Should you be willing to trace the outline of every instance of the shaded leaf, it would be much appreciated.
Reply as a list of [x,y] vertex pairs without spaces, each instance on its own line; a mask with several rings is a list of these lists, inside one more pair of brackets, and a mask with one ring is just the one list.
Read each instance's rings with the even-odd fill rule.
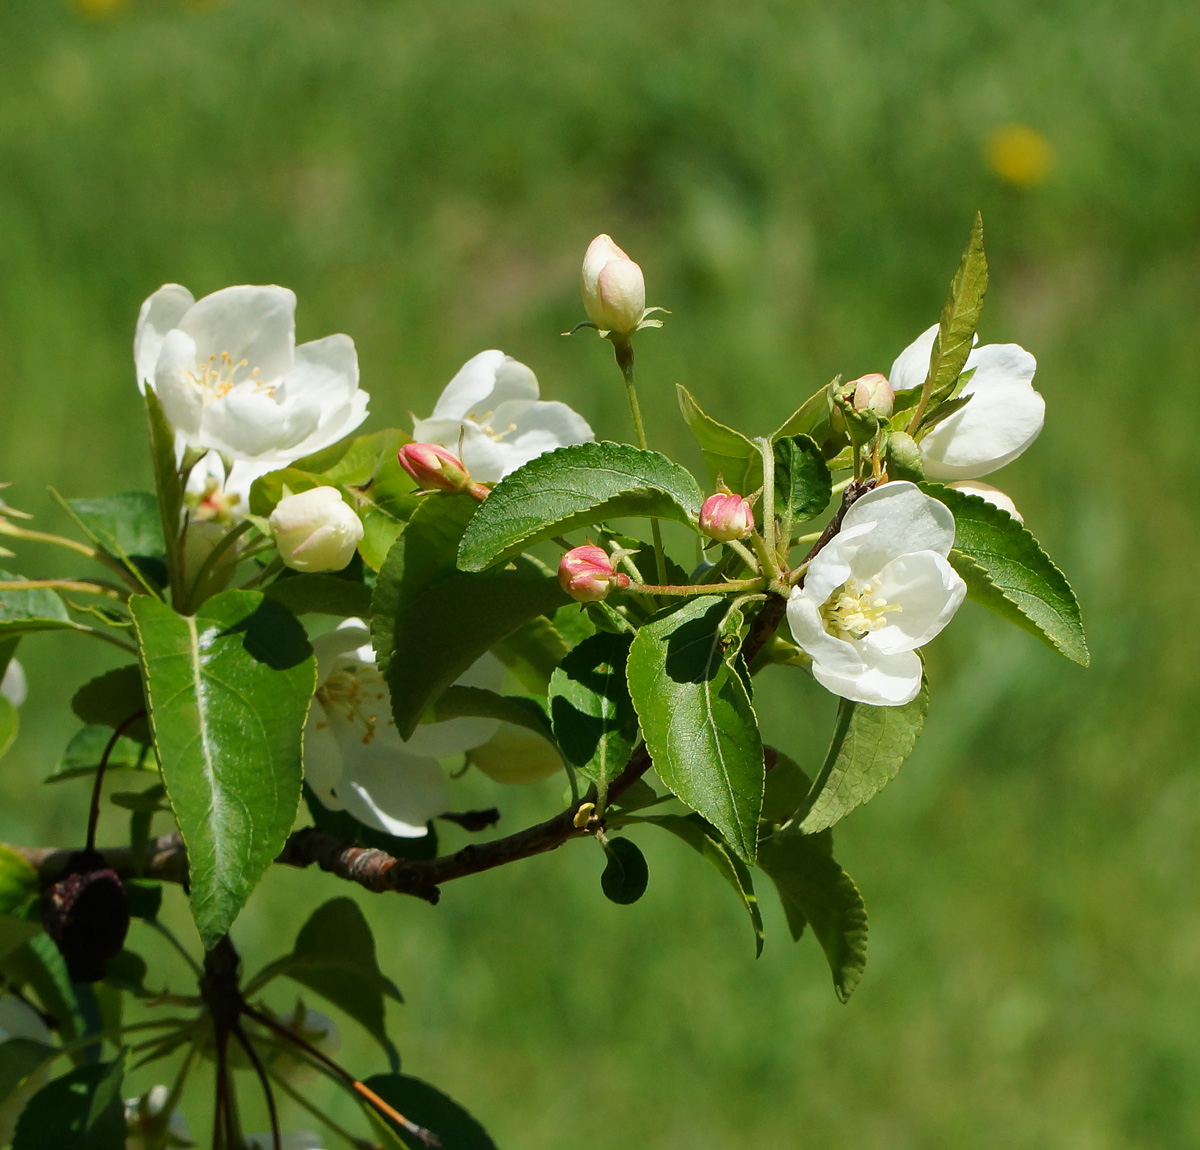
[[[78,625],[71,620],[65,604],[54,590],[47,588],[33,588],[26,590],[0,590],[0,640],[40,631],[64,629],[77,629]],[[0,569],[0,582],[19,581],[21,577]]]
[[474,717],[496,719],[529,730],[555,745],[550,720],[540,703],[532,698],[520,696],[508,696],[483,688],[452,684],[438,699],[432,709],[433,720],[439,722],[464,717]]
[[66,1041],[71,1041],[80,1036],[81,1010],[76,991],[68,976],[65,961],[53,940],[46,933],[38,933],[27,942],[5,954],[0,946],[0,970],[8,980],[18,986],[28,986],[36,995],[44,1011],[52,1017]]
[[314,614],[325,614],[343,617],[368,617],[371,610],[371,589],[360,581],[341,578],[333,574],[299,574],[277,580],[264,590],[264,596],[280,603],[295,615]]
[[640,849],[629,838],[613,837],[602,843],[607,861],[601,876],[602,891],[610,901],[620,905],[629,905],[639,900],[645,892],[648,882],[648,867]]
[[[496,1150],[495,1144],[480,1124],[463,1108],[440,1091],[419,1079],[404,1075],[374,1075],[366,1080],[366,1085],[408,1119],[437,1135],[442,1150]],[[377,1125],[385,1123],[388,1129],[398,1138],[401,1145],[412,1150],[426,1150],[426,1144],[403,1128],[379,1118],[371,1111],[372,1116]]]
[[703,496],[690,473],[661,454],[611,442],[574,444],[539,456],[507,476],[482,503],[464,533],[457,562],[463,571],[478,572],[516,555],[533,543],[605,520],[629,517],[662,518],[694,525]]
[[[86,724],[116,729],[140,711],[147,710],[139,664],[129,664],[107,672],[83,685],[72,698],[71,706],[77,717]],[[152,741],[148,719],[139,719],[125,728],[121,737],[148,744]]]
[[120,1150],[125,1150],[126,1128],[121,1091],[124,1063],[123,1057],[114,1063],[97,1063],[80,1066],[47,1084],[32,1097],[18,1120],[12,1150]]
[[130,559],[160,557],[166,552],[157,498],[150,492],[134,491],[115,494],[95,499],[74,499],[66,501],[68,507],[95,543],[114,557]]
[[[113,732],[108,726],[85,726],[73,736],[52,774],[46,778],[45,783],[56,783],[93,774],[97,770],[100,760]],[[109,757],[107,770],[132,770],[157,773],[157,761],[152,747],[122,735],[115,745]]]
[[253,591],[226,591],[207,601],[195,617],[181,617],[163,603],[140,595],[131,600],[148,691],[152,724],[164,782],[189,855],[192,912],[205,947],[210,949],[233,922],[251,891],[282,847],[294,821],[301,792],[301,736],[315,681],[315,661],[302,627],[285,608]]
[[787,524],[811,519],[825,511],[831,497],[832,481],[829,469],[816,443],[806,435],[784,437],[774,444],[775,482],[775,514]]

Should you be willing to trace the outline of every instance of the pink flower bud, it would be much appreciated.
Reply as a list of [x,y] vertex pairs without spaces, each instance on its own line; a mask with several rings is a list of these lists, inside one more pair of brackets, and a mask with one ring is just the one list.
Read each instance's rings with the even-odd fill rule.
[[611,331],[626,337],[636,331],[645,314],[645,285],[642,270],[608,235],[599,235],[589,245],[582,267],[582,291],[585,308],[590,319],[602,331]]
[[717,493],[708,497],[703,503],[700,514],[700,528],[703,533],[720,542],[727,542],[747,537],[754,530],[755,518],[752,506],[742,495]]
[[431,443],[410,443],[401,447],[398,454],[398,462],[422,487],[454,492],[466,490],[471,482],[470,475],[461,461],[452,453],[442,446]]
[[853,405],[856,411],[868,411],[881,418],[889,417],[893,412],[894,392],[885,376],[877,372],[861,376],[855,383]]
[[616,572],[609,554],[601,547],[593,545],[584,545],[573,549],[564,554],[559,564],[558,579],[564,591],[579,602],[597,601],[606,598],[612,586],[627,588],[631,581],[627,575]]

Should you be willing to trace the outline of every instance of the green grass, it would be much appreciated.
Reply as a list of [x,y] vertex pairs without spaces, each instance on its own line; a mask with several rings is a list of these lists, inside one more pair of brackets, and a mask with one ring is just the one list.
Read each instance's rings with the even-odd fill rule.
[[[219,6],[145,0],[108,21],[86,21],[59,4],[0,3],[0,478],[18,481],[8,498],[61,528],[44,486],[81,496],[150,483],[128,345],[140,300],[167,279],[204,292],[235,282],[281,282],[298,291],[301,339],[346,330],[357,340],[376,428],[424,413],[460,362],[495,345],[533,365],[548,396],[572,402],[604,437],[630,437],[622,387],[605,344],[557,336],[581,317],[576,272],[588,239],[607,230],[645,267],[651,303],[672,309],[665,330],[638,337],[643,406],[652,442],[700,467],[673,402],[678,379],[718,418],[762,434],[832,375],[881,370],[937,313],[976,208],[983,209],[993,276],[981,334],[1033,350],[1050,420],[1036,447],[997,478],[1081,594],[1094,659],[1084,672],[971,606],[930,651],[933,705],[924,740],[894,785],[837,831],[839,856],[864,891],[872,923],[867,975],[849,1005],[839,1006],[812,940],[794,946],[767,891],[768,948],[759,962],[736,900],[680,846],[642,834],[652,882],[642,903],[615,908],[599,894],[600,852],[583,844],[446,889],[441,907],[362,896],[407,1003],[392,1014],[406,1069],[443,1086],[486,1122],[504,1150],[751,1147],[1194,1147],[1200,1139],[1200,927],[1193,893],[1200,878],[1196,682],[1196,451],[1200,138],[1199,15],[1186,4],[1003,0],[988,4],[614,3],[584,7],[539,0],[466,0],[452,7],[363,0],[239,0]],[[83,675],[113,663],[109,655],[56,636],[22,647],[34,690],[19,743],[3,762],[0,838],[78,841],[87,803],[79,785],[40,785],[73,728],[66,701]],[[300,906],[344,891],[327,876],[277,872],[266,881],[238,930],[250,966],[289,949]],[[758,701],[770,739],[803,759],[821,755],[831,703],[798,671],[763,680]],[[981,159],[987,134],[1006,121],[1028,122],[1048,137],[1057,160],[1047,182],[1025,193],[1002,184]],[[502,798],[509,827],[555,806],[554,783]],[[365,1075],[381,1068],[369,1041],[346,1026],[348,1063]],[[54,556],[22,547],[25,573],[68,571]],[[493,802],[498,789],[476,780],[473,798]],[[169,915],[189,932],[175,895]]]

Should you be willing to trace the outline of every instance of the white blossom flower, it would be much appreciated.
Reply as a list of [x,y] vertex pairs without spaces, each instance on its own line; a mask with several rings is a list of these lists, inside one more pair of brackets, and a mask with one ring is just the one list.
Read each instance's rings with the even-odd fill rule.
[[[54,1043],[53,1037],[42,1018],[35,1009],[21,999],[9,994],[2,994],[0,998],[0,1045],[12,1039],[23,1039],[40,1043],[49,1049]],[[31,1075],[5,1098],[0,1098],[0,1146],[7,1146],[13,1138],[17,1121],[29,1099],[50,1080],[50,1068],[41,1068]]]
[[847,512],[838,535],[811,561],[802,586],[792,590],[786,614],[795,642],[813,659],[813,677],[833,693],[847,699],[878,706],[898,706],[913,700],[920,690],[922,664],[915,651],[940,632],[964,600],[966,585],[946,560],[955,536],[954,518],[948,508],[907,482],[890,482],[864,495]]
[[[376,665],[368,631],[359,620],[352,619],[313,642],[318,668],[318,685],[308,718],[304,738],[305,779],[323,805],[334,810],[344,809],[362,824],[398,837],[420,837],[426,834],[428,821],[447,810],[448,794],[447,777],[437,758],[463,752],[487,741],[500,726],[497,720],[468,718],[421,724],[407,742],[401,739],[392,719],[387,686]],[[457,681],[461,684],[499,690],[505,669],[494,656],[485,655]]]
[[496,482],[533,458],[562,446],[590,441],[595,437],[588,423],[565,403],[540,400],[537,378],[531,369],[501,351],[489,350],[470,358],[445,388],[429,418],[414,420],[414,441],[437,444],[457,454],[477,482]]
[[167,284],[148,298],[142,306],[133,345],[139,388],[152,384],[167,416],[188,446],[219,451],[236,460],[282,464],[335,443],[357,427],[367,415],[368,394],[358,388],[358,362],[353,340],[342,334],[295,346],[294,293],[278,286],[232,286],[196,300],[182,285]]
[[15,706],[21,706],[27,697],[27,681],[25,673],[20,663],[14,657],[9,662],[0,684],[0,694],[6,698]]
[[173,1110],[168,1119],[165,1131],[160,1133],[161,1114],[170,1098],[170,1088],[161,1084],[153,1087],[142,1096],[125,1100],[125,1117],[127,1128],[126,1150],[147,1150],[151,1146],[162,1149],[193,1147],[195,1144],[184,1116],[178,1109]]
[[[991,473],[1017,458],[1036,439],[1044,424],[1045,400],[1031,385],[1036,369],[1036,359],[1017,344],[992,344],[973,348],[963,369],[975,371],[960,393],[971,401],[931,429],[920,441],[924,470],[933,479],[972,479]],[[931,351],[939,326],[934,324],[898,355],[891,369],[890,384],[896,392],[922,386],[928,373]]]
[[1019,523],[1023,523],[1024,519],[1011,498],[1006,493],[991,485],[978,480],[951,481],[947,486],[964,493],[978,496],[994,506],[1006,512]]

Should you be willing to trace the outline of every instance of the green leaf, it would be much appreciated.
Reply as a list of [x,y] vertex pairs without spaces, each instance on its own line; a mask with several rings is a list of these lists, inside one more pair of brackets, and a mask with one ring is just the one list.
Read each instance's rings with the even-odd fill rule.
[[19,714],[18,709],[5,695],[0,695],[0,758],[2,758],[15,741],[19,728]]
[[720,478],[734,492],[747,496],[759,489],[763,484],[762,457],[758,447],[748,437],[708,416],[685,387],[676,383],[677,397],[682,414],[702,450],[711,482],[714,486]]
[[950,552],[949,560],[966,582],[969,596],[1032,634],[1074,662],[1086,667],[1090,660],[1078,602],[1067,579],[1025,527],[1006,512],[977,496],[933,483],[923,483],[920,488],[949,507],[956,519],[955,548]]
[[18,915],[39,893],[40,883],[37,871],[24,857],[6,845],[0,842],[0,915]]
[[41,922],[12,914],[0,914],[0,961],[4,960],[42,932]]
[[54,1054],[54,1047],[29,1038],[12,1038],[0,1043],[0,1111],[1,1121],[9,1116],[5,1104],[26,1078],[44,1062]]
[[371,589],[360,581],[341,578],[332,574],[298,574],[274,581],[264,592],[266,597],[280,603],[295,615],[324,614],[346,617],[354,616],[368,617],[371,610]]
[[656,771],[673,793],[714,825],[743,860],[754,861],[765,771],[762,743],[746,684],[726,652],[723,641],[729,604],[721,597],[704,595],[644,624],[633,641],[628,660],[628,685]]
[[373,433],[343,440],[325,449],[296,460],[292,466],[303,471],[318,475],[331,482],[354,486],[364,486],[376,477],[383,465],[389,461],[394,461],[401,446],[411,441],[411,437],[399,429],[389,428]]
[[47,1084],[32,1097],[18,1120],[12,1150],[125,1150],[126,1125],[121,1094],[124,1061],[123,1057],[112,1063],[97,1063],[81,1066]]
[[638,721],[629,692],[625,673],[632,636],[597,633],[580,644],[564,659],[551,678],[548,701],[555,735],[566,758],[580,773],[604,787],[622,771],[633,749],[637,737]]
[[378,473],[368,485],[350,488],[358,502],[358,510],[364,526],[364,536],[359,545],[359,551],[367,565],[377,571],[381,568],[392,546],[423,499],[415,494],[415,482],[401,466],[393,455],[383,463]]
[[149,698],[152,726],[166,788],[189,855],[192,911],[205,948],[210,949],[229,928],[262,875],[283,846],[295,818],[301,792],[301,737],[315,682],[315,661],[301,625],[285,608],[253,591],[227,591],[209,599],[195,617],[181,617],[163,603],[139,595],[131,600]]
[[104,983],[120,991],[130,993],[138,997],[155,997],[145,986],[145,979],[148,972],[148,966],[145,960],[135,952],[123,948],[114,958],[108,960],[105,970]]
[[356,1020],[380,1043],[391,1058],[396,1059],[395,1049],[387,1035],[384,996],[403,1002],[398,988],[379,970],[373,934],[360,908],[351,898],[339,897],[326,902],[313,913],[298,934],[292,953],[270,964],[254,978],[244,991],[249,996],[275,977],[284,975],[322,996]]
[[[45,779],[46,784],[57,783],[94,774],[112,734],[112,729],[106,726],[92,725],[83,728],[73,736],[52,774]],[[107,771],[128,770],[157,773],[157,762],[152,747],[122,735],[115,745],[109,757]]]
[[808,807],[800,823],[800,831],[810,834],[829,828],[855,808],[867,802],[894,778],[913,748],[921,731],[928,708],[929,696],[927,682],[923,679],[916,699],[904,705],[879,707],[842,701],[833,743],[823,769],[806,801]]
[[939,321],[939,329],[932,348],[927,383],[933,381],[926,412],[932,413],[937,405],[951,396],[971,350],[988,283],[988,270],[983,244],[983,230],[981,214],[977,212],[968,242]]
[[163,888],[161,883],[145,879],[127,878],[124,882],[130,916],[151,922],[157,919],[163,899]]
[[816,443],[806,435],[785,437],[774,444],[775,478],[775,513],[787,524],[809,520],[821,514],[826,508],[831,497],[832,481],[829,469]]
[[639,816],[629,821],[651,824],[662,828],[689,845],[711,864],[733,889],[748,913],[755,938],[756,956],[761,955],[764,942],[763,924],[749,869],[732,851],[728,844],[706,820],[695,814],[685,816],[666,814]]
[[763,805],[760,818],[774,830],[790,819],[806,802],[812,787],[812,780],[791,758],[775,750],[775,765],[766,772]]
[[514,556],[536,542],[608,519],[643,517],[675,520],[691,525],[697,520],[702,496],[696,481],[687,471],[660,454],[617,443],[603,442],[567,446],[537,457],[507,476],[479,506],[463,537],[457,561],[461,570],[477,572]]
[[[50,588],[34,588],[27,590],[0,590],[0,641],[32,632],[63,629],[77,629],[78,625],[71,620],[66,607],[59,595]],[[0,569],[0,582],[19,581],[21,577]]]
[[[830,384],[823,387],[808,398],[776,431],[772,436],[772,441],[798,435],[810,435],[815,439],[823,439],[822,430],[828,430],[828,424],[834,408],[832,397],[832,388],[841,380],[839,375]],[[845,442],[844,437],[839,442]]]
[[799,940],[806,925],[810,925],[827,958],[837,995],[842,1002],[847,1001],[862,976],[866,963],[867,921],[864,903],[854,883],[830,855],[828,834],[810,836],[792,832],[785,832],[766,837],[759,845],[758,866],[768,874],[778,891],[793,938]]
[[[495,1144],[480,1124],[464,1109],[437,1089],[417,1078],[398,1074],[372,1076],[364,1083],[406,1118],[436,1135],[443,1150],[496,1150]],[[378,1124],[383,1124],[398,1137],[401,1145],[412,1150],[426,1150],[427,1144],[405,1129],[387,1120],[377,1118],[374,1111],[368,1111]]]
[[433,720],[439,722],[464,717],[475,717],[496,719],[531,731],[555,745],[550,721],[540,703],[529,697],[503,695],[487,689],[461,685],[451,685],[437,700],[432,709]]
[[[65,961],[53,940],[45,933],[38,934],[4,954],[4,947],[0,944],[0,972],[17,987],[27,986],[34,991],[44,1011],[53,1018],[64,1040],[71,1041],[80,1036],[80,1008],[75,989],[68,976]],[[0,920],[10,925],[9,920]]]
[[601,885],[605,897],[619,905],[630,905],[641,899],[646,890],[649,876],[648,867],[640,849],[629,838],[613,837],[602,842],[607,861],[601,876]]
[[[88,682],[77,691],[71,702],[72,710],[81,721],[91,726],[101,726],[116,730],[139,712],[147,710],[139,664],[129,664],[110,671]],[[141,719],[129,724],[122,733],[123,737],[147,744],[152,741],[148,721]]]
[[150,492],[134,491],[121,493],[95,499],[73,499],[65,502],[92,539],[112,556],[132,559],[161,557],[166,551],[157,499]]
[[[554,670],[567,654],[571,646],[558,627],[543,616],[538,616],[524,624],[494,646],[492,651],[528,690],[541,694],[546,693]],[[555,620],[563,612],[587,619],[573,603],[555,612]]]

